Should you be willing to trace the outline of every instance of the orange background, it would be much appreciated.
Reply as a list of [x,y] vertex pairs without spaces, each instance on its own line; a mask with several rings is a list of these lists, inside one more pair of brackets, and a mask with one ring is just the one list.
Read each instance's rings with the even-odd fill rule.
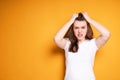
[[[99,22],[105,26],[109,29],[111,33],[111,37],[107,44],[98,51],[96,56],[94,69],[95,71],[96,79],[99,80],[120,80],[120,35],[119,37],[120,31],[120,0],[0,0],[0,80],[63,80],[64,76],[65,65],[64,60],[65,60],[64,55],[64,51],[58,48],[55,44],[53,40],[55,34],[70,18],[73,12],[74,13],[83,12],[87,11],[90,16],[95,20]],[[95,36],[98,34],[94,29],[96,35]]]

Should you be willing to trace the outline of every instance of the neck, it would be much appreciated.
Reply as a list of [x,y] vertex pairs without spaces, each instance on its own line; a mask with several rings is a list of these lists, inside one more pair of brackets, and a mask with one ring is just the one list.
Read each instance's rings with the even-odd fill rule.
[[87,39],[83,38],[85,39],[78,40],[78,44],[79,44],[85,41]]

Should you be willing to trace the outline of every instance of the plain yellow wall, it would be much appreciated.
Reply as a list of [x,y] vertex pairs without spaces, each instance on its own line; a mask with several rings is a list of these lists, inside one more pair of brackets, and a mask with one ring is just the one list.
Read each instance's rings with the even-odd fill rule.
[[[16,0],[0,0],[0,80],[63,80],[64,76],[65,64],[64,51],[58,48],[55,44],[53,40],[53,38],[55,34],[70,18],[73,12],[74,13],[83,12],[87,11],[88,13],[91,17],[105,26],[109,29],[111,33],[111,37],[107,44],[98,51],[96,56],[94,69],[95,71],[96,79],[99,80],[120,80],[120,26],[120,0],[50,0]],[[96,35],[95,34],[96,37],[98,33],[94,30]]]

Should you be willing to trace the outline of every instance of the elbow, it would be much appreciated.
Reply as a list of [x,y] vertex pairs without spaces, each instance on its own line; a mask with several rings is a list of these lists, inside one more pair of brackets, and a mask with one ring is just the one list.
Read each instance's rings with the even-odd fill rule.
[[111,35],[110,31],[106,32],[104,36],[105,40],[108,40],[109,39]]
[[54,37],[54,41],[56,44],[57,40],[57,39],[58,38]]
[[109,30],[106,34],[106,37],[109,38],[110,38],[111,34]]
[[55,36],[54,38],[54,42],[57,44],[59,42],[59,38]]

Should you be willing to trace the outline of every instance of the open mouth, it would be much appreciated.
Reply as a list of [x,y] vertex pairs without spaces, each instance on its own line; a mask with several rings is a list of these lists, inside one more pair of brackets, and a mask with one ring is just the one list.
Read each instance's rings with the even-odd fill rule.
[[78,34],[78,37],[82,37],[84,35],[82,34]]

